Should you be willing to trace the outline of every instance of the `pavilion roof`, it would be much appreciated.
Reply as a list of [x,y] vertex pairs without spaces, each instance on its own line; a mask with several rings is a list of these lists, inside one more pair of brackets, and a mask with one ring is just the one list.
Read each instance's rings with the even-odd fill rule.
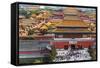
[[61,23],[56,26],[58,27],[88,27],[88,25],[84,22],[80,20],[66,20]]

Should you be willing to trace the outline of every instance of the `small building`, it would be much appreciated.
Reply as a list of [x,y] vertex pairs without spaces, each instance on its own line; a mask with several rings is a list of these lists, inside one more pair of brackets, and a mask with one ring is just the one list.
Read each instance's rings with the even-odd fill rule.
[[63,10],[59,9],[60,10],[53,10],[52,12],[52,16],[50,17],[50,21],[55,22],[59,22],[63,20],[64,19],[64,15]]

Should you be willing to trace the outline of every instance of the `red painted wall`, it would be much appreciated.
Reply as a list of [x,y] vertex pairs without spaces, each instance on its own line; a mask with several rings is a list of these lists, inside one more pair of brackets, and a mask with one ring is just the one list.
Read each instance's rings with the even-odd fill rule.
[[92,41],[80,41],[76,43],[78,44],[77,45],[81,46],[85,48],[87,48],[93,45],[94,42]]
[[[93,45],[94,42],[92,41],[78,41],[76,45],[75,43],[76,46],[80,48],[80,47],[87,48]],[[64,46],[68,47],[72,44],[69,44],[69,42],[62,42],[58,41],[60,42],[53,42],[53,45],[57,48],[64,48]]]
[[67,46],[69,46],[69,42],[53,42],[53,45],[57,48],[64,48],[65,44]]

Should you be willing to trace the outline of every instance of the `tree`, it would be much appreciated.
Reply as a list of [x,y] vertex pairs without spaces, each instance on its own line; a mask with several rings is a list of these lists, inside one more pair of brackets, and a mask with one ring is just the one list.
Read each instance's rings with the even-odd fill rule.
[[31,12],[27,10],[23,9],[19,9],[19,14],[25,16],[27,18],[29,18],[31,16]]
[[37,10],[33,10],[29,12],[32,14],[37,14],[41,11]]
[[19,9],[19,13],[20,15],[24,15],[24,17],[27,13],[28,12],[23,9]]
[[56,49],[54,46],[51,46],[51,50],[49,55],[49,59],[51,63],[54,59],[55,59],[57,54]]
[[31,30],[31,28],[28,32],[28,35],[33,35],[34,33],[34,29]]
[[[47,63],[52,62],[53,62],[53,61],[56,57],[57,51],[56,53],[56,48],[53,46],[52,45],[50,51],[49,49],[49,54],[47,55],[45,55],[44,59],[43,57],[43,62]],[[48,49],[47,48],[47,50],[48,50]]]
[[96,60],[96,49],[94,48],[89,47],[89,50],[88,53],[89,51],[91,58],[92,56],[91,60]]

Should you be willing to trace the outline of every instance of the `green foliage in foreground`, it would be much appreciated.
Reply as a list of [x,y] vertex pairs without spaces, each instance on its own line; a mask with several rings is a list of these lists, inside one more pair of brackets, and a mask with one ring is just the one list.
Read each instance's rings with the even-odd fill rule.
[[96,60],[96,49],[94,48],[89,48],[89,51],[87,51],[91,54],[89,55],[93,58],[90,60]]

